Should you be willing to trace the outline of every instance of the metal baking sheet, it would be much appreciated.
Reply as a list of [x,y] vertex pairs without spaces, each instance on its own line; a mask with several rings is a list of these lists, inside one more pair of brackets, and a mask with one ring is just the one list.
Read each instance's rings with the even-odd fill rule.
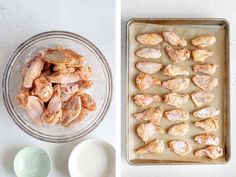
[[[229,23],[224,19],[131,19],[127,24],[127,91],[126,128],[127,160],[130,164],[137,165],[173,164],[209,164],[224,163],[230,160],[230,108],[229,65]],[[197,145],[194,141],[192,137],[200,133],[204,133],[204,131],[196,127],[191,123],[198,120],[192,116],[192,112],[198,109],[194,104],[191,99],[182,108],[190,113],[190,119],[187,121],[190,126],[190,131],[186,136],[178,138],[168,135],[167,133],[154,136],[151,140],[158,137],[163,139],[165,142],[165,152],[161,154],[149,154],[139,155],[134,152],[145,144],[140,139],[136,133],[136,127],[140,122],[133,118],[131,114],[148,109],[138,107],[133,101],[133,95],[140,93],[150,93],[162,95],[168,93],[169,91],[160,87],[156,87],[143,91],[138,90],[135,85],[135,78],[139,73],[135,66],[135,62],[143,60],[135,56],[135,51],[139,48],[144,46],[137,42],[135,38],[137,34],[152,32],[161,33],[164,31],[174,31],[189,42],[186,48],[191,50],[195,48],[190,44],[190,40],[200,35],[214,35],[217,40],[216,44],[206,48],[214,51],[214,55],[205,62],[217,64],[220,66],[214,76],[218,78],[220,84],[212,91],[216,97],[211,104],[220,110],[221,114],[217,116],[219,120],[219,128],[216,134],[220,137],[220,145],[224,151],[224,155],[218,159],[212,160],[206,158],[202,159],[197,158],[192,154],[196,150],[206,146]],[[167,149],[169,141],[177,139],[187,141],[192,145],[193,151],[184,157],[179,156]],[[164,42],[160,45],[154,47],[161,49],[162,55],[161,59],[154,60],[164,65],[171,63],[164,49],[168,44]],[[191,58],[180,64],[190,72],[189,78],[193,77],[192,66],[194,62]],[[175,124],[163,118],[161,124],[161,125],[166,131],[171,125]],[[192,81],[188,89],[181,93],[192,93],[194,90],[199,90]],[[150,105],[158,108],[160,105],[165,110],[172,108],[172,107],[162,103]],[[159,80],[165,80],[169,78],[158,72]]]

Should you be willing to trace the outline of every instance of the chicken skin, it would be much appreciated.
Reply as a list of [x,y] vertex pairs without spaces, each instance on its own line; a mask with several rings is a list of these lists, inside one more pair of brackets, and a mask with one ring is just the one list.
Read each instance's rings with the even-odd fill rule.
[[82,80],[89,80],[92,75],[93,71],[93,70],[90,66],[86,65],[84,65],[78,69],[78,71],[79,75]]
[[199,74],[195,75],[192,79],[195,84],[195,85],[204,90],[211,90],[218,86],[218,79],[214,77],[207,75],[197,75]]
[[50,81],[52,83],[63,83],[65,84],[70,83],[74,83],[80,80],[81,80],[80,74],[79,73],[81,72],[77,71],[76,72],[70,73],[53,73],[52,75],[48,76],[47,77],[48,81]]
[[36,120],[37,122],[37,119],[40,119],[45,109],[43,102],[37,97],[35,96],[29,96],[28,95],[27,100],[26,110],[29,115],[34,122]]
[[159,49],[153,48],[141,48],[137,50],[135,54],[136,54],[136,56],[141,58],[148,59],[157,59],[161,57],[161,51]]
[[216,159],[222,156],[223,154],[223,149],[221,147],[213,145],[208,146],[207,148],[201,149],[195,151],[194,154],[196,157],[201,158],[207,157],[211,159]]
[[189,125],[186,123],[178,123],[180,124],[176,124],[169,128],[168,133],[169,135],[176,136],[183,136],[187,134],[189,130]]
[[76,126],[82,122],[80,121],[82,121],[88,116],[91,111],[90,111],[87,109],[83,107],[81,107],[81,111],[79,115],[65,127],[72,128]]
[[216,40],[215,36],[207,35],[203,36],[200,36],[196,38],[191,41],[193,46],[201,48],[206,47],[213,45],[216,41]]
[[30,96],[30,90],[25,88],[22,88],[19,92],[17,96],[17,100],[19,104],[22,108],[26,108],[27,106],[28,99],[27,101],[29,94]]
[[166,49],[167,54],[169,55],[170,59],[173,63],[180,63],[184,61],[189,58],[190,58],[190,51],[184,48],[185,49],[175,50],[169,46],[167,46]]
[[24,75],[23,86],[26,88],[31,88],[35,79],[39,77],[43,69],[44,65],[44,61],[42,61],[39,57],[34,60],[26,71]]
[[137,105],[142,107],[146,107],[153,103],[157,103],[161,102],[161,97],[158,95],[144,94],[141,94],[134,96],[134,101]]
[[189,95],[187,94],[170,93],[169,93],[163,96],[163,102],[165,103],[176,107],[179,108],[185,104],[185,102],[186,104],[189,98]]
[[152,87],[161,85],[161,81],[156,77],[158,76],[154,76],[146,74],[140,73],[136,78],[136,85],[138,89],[143,90],[147,89]]
[[198,73],[200,73],[212,75],[216,72],[216,70],[219,66],[220,65],[208,64],[196,64],[198,65],[193,65],[193,72]]
[[203,119],[218,116],[216,115],[220,114],[220,110],[219,110],[212,106],[207,106],[209,107],[205,107],[194,112],[193,115],[195,117],[200,118],[198,119]]
[[165,148],[164,141],[161,139],[157,139],[140,148],[135,152],[138,154],[154,153],[163,153]]
[[218,119],[214,118],[207,118],[207,119],[199,121],[197,121],[193,124],[197,127],[198,127],[207,132],[213,132],[217,131],[219,126]]
[[165,41],[174,46],[178,46],[183,47],[187,45],[187,41],[179,37],[176,33],[172,32],[163,32],[163,34],[162,34],[164,38]]
[[181,66],[177,65],[168,64],[164,69],[163,71],[163,75],[170,76],[186,75],[189,75],[189,72],[183,69]]
[[197,144],[204,145],[219,145],[219,139],[215,134],[209,133],[203,133],[205,134],[200,134],[195,136],[194,139]]
[[189,119],[189,113],[181,109],[172,109],[174,110],[169,110],[164,112],[164,117],[173,122],[181,121],[185,121]]
[[191,150],[192,152],[192,148],[191,145],[187,142],[179,140],[175,140],[170,142],[169,141],[169,146],[170,150],[178,155],[183,156],[187,155]]
[[163,87],[170,90],[170,91],[175,92],[182,91],[186,90],[189,85],[190,81],[191,80],[187,78],[183,78],[179,77],[178,78],[167,80],[162,82],[162,87]]
[[153,74],[157,72],[162,68],[162,64],[156,62],[144,61],[140,61],[142,62],[137,62],[136,64],[136,68],[141,72],[147,74]]
[[192,92],[191,97],[195,105],[198,107],[202,106],[213,101],[214,97],[215,96],[211,93],[206,91],[197,91],[193,93]]
[[155,125],[151,123],[144,123],[140,124],[137,128],[137,132],[138,136],[142,139],[142,142],[143,140],[146,144],[148,140],[154,135],[158,133],[162,134],[163,132],[164,134],[164,130],[158,125]]
[[160,44],[163,40],[163,39],[162,35],[155,33],[143,33],[145,34],[140,34],[136,36],[136,40],[141,44],[146,45],[156,45]]
[[92,96],[86,93],[82,94],[80,94],[81,102],[82,106],[87,109],[91,111],[95,111],[96,109],[96,103]]
[[150,108],[142,112],[133,114],[133,115],[137,120],[144,121],[149,121],[155,125],[159,125],[163,114],[163,110],[160,108],[152,108],[154,107]]
[[214,53],[211,51],[204,49],[196,49],[192,51],[193,60],[196,62],[205,62],[206,59],[212,56],[213,56]]

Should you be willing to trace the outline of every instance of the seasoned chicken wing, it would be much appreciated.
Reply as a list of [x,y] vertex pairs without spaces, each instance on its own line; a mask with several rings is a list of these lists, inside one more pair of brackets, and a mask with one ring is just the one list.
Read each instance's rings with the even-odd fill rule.
[[183,47],[187,45],[187,41],[179,37],[176,33],[172,32],[163,32],[163,36],[165,41],[174,46],[178,46]]
[[65,103],[62,108],[62,115],[63,113],[61,120],[60,120],[63,125],[66,126],[78,117],[81,111],[81,99],[79,94],[76,94],[70,98],[69,101],[65,102]]
[[17,97],[17,101],[18,99],[19,104],[22,108],[26,108],[27,106],[28,99],[27,101],[27,99],[30,94],[30,90],[25,88],[21,88],[21,89],[18,94]]
[[86,93],[82,94],[80,94],[81,102],[82,106],[87,109],[91,111],[95,111],[96,107],[96,103],[92,96]]
[[161,57],[161,51],[159,49],[153,48],[141,48],[137,50],[135,54],[137,54],[135,55],[141,58],[150,59],[157,59]]
[[53,88],[53,93],[52,97],[49,102],[46,110],[42,116],[43,119],[47,121],[47,122],[51,124],[55,124],[59,122],[59,121],[62,116],[62,101],[60,95],[61,97],[61,92],[60,85],[55,85]]
[[40,58],[45,61],[49,63],[51,63],[57,65],[64,64],[68,66],[79,67],[83,66],[85,63],[85,58],[77,53],[69,49],[66,49],[59,47],[55,48],[51,48],[46,50],[47,51],[42,51],[41,54]]
[[141,44],[146,45],[156,45],[160,44],[163,40],[163,39],[162,35],[155,33],[143,33],[145,34],[140,34],[136,36],[136,40]]
[[189,119],[189,113],[181,109],[172,109],[174,110],[169,110],[164,112],[164,117],[165,117],[169,120],[173,122],[180,121],[185,121]]
[[187,103],[188,99],[189,99],[189,95],[187,94],[170,93],[169,93],[163,96],[163,102],[165,103],[176,107],[179,108],[186,103]]
[[218,86],[218,79],[212,76],[206,75],[197,75],[199,74],[195,75],[192,79],[195,84],[195,85],[204,90],[211,90]]
[[53,88],[51,82],[50,82],[46,79],[47,78],[42,76],[37,79],[35,79],[34,84],[35,84],[34,95],[38,96],[43,102],[48,102],[51,97],[53,93]]
[[35,96],[27,96],[27,103],[26,108],[27,112],[33,121],[41,118],[42,115],[45,109],[43,102],[37,97]]
[[83,66],[78,69],[78,71],[79,75],[82,80],[90,80],[88,79],[92,76],[93,70],[90,66],[86,65]]
[[220,112],[220,110],[215,108],[216,107],[210,106],[206,107],[205,107],[194,112],[193,115],[195,117],[200,118],[198,119],[203,119],[217,116]]
[[136,151],[138,154],[153,153],[163,153],[165,148],[164,141],[161,139],[157,139],[140,148]]
[[207,118],[207,119],[199,121],[197,121],[193,124],[197,127],[198,127],[207,132],[213,132],[217,131],[218,127],[219,127],[218,120],[219,119],[213,118]]
[[138,89],[143,90],[147,89],[152,87],[161,85],[161,81],[156,77],[158,76],[154,76],[146,74],[141,73],[137,76],[136,80],[136,84]]
[[183,49],[178,50],[174,50],[172,47],[168,46],[166,48],[167,54],[168,54],[170,58],[173,63],[180,63],[184,61],[189,58],[190,58],[190,51],[185,48]]
[[196,157],[201,158],[207,157],[211,159],[215,159],[218,158],[223,155],[223,149],[221,147],[213,145],[208,146],[207,148],[201,149],[195,151],[194,154]]
[[72,128],[76,126],[77,125],[87,117],[90,112],[89,110],[83,107],[81,107],[81,111],[79,115],[72,121],[67,125],[67,127]]
[[193,65],[193,70],[196,74],[198,72],[206,74],[212,75],[216,72],[216,68],[217,69],[219,65],[209,64],[200,64],[196,65]]
[[158,95],[144,94],[140,94],[135,96],[134,97],[134,102],[138,105],[142,107],[146,107],[151,104],[154,103],[162,102],[161,101],[161,97]]
[[79,72],[80,71],[75,71],[77,72],[69,73],[53,73],[52,75],[48,76],[47,77],[48,80],[53,83],[73,83],[78,81],[82,79],[81,78]]
[[204,145],[219,145],[219,139],[215,134],[209,133],[204,133],[202,134],[196,135],[194,139],[197,144]]
[[195,105],[198,107],[202,106],[213,101],[214,97],[215,96],[211,93],[206,91],[197,91],[193,93],[192,92],[191,97]]
[[136,64],[136,68],[141,72],[147,74],[153,74],[157,72],[162,68],[162,64],[156,62],[146,61],[140,61],[142,62],[137,62]]
[[206,59],[212,56],[213,56],[213,52],[205,49],[196,49],[192,51],[193,60],[197,62],[205,62]]
[[76,71],[76,68],[74,67],[67,67],[66,65],[62,64],[58,65],[55,65],[52,70],[57,73],[62,73],[60,74],[68,73],[72,73]]
[[72,96],[77,92],[79,91],[78,85],[76,84],[61,84],[61,99],[63,102],[68,101],[71,97]]
[[216,40],[215,36],[205,35],[207,36],[200,36],[192,40],[192,45],[196,46],[197,47],[201,47],[199,48],[206,47],[212,45],[216,42]]
[[162,82],[162,87],[163,87],[170,90],[170,91],[175,92],[182,91],[186,90],[189,85],[190,81],[191,80],[187,78],[183,78],[179,77],[178,78],[167,80]]
[[24,75],[23,86],[26,88],[31,88],[34,80],[39,77],[43,69],[44,65],[44,61],[42,61],[39,57],[34,60],[26,71]]
[[155,125],[159,125],[163,114],[163,110],[160,108],[152,108],[154,107],[150,108],[142,112],[133,114],[134,117],[138,120],[145,121],[149,121]]
[[151,137],[157,133],[161,133],[160,134],[164,133],[164,131],[159,125],[155,125],[151,123],[144,123],[140,124],[137,128],[137,133],[140,138],[146,143],[147,143],[147,142]]
[[189,125],[186,123],[178,123],[180,124],[176,124],[169,128],[168,133],[169,135],[176,136],[183,136],[187,134],[189,130]]
[[176,140],[169,142],[169,146],[170,150],[177,154],[178,155],[183,156],[187,155],[191,150],[192,152],[192,148],[191,145],[187,142],[179,140]]
[[189,75],[189,72],[183,69],[181,66],[177,65],[168,64],[164,69],[163,71],[163,75],[170,76],[186,75]]

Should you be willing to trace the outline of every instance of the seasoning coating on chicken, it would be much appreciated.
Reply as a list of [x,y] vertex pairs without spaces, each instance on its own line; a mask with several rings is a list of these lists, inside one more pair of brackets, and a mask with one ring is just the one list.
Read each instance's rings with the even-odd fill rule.
[[178,123],[180,124],[176,124],[169,128],[168,133],[169,135],[176,136],[183,136],[187,134],[189,130],[189,125],[186,123]]
[[74,120],[69,123],[66,127],[71,128],[75,127],[76,126],[82,122],[80,121],[82,121],[89,115],[90,111],[87,109],[83,107],[81,107],[81,112],[80,113]]
[[49,102],[47,108],[42,117],[45,120],[49,123],[54,124],[58,123],[60,119],[62,116],[62,107],[61,92],[60,85],[55,85],[53,88],[53,93],[52,97]]
[[142,139],[142,142],[143,140],[146,144],[148,140],[154,135],[158,133],[162,134],[163,132],[164,134],[164,130],[158,125],[155,125],[151,123],[144,123],[140,124],[137,128],[137,132],[138,136]]
[[48,80],[52,83],[73,83],[78,81],[81,80],[81,79],[80,75],[78,71],[71,73],[53,73],[52,75],[48,76],[47,77]]
[[193,65],[193,72],[197,73],[197,72],[205,74],[213,75],[216,71],[216,69],[217,69],[219,65],[209,64],[200,64],[196,65]]
[[187,45],[187,41],[182,38],[179,37],[176,33],[172,32],[163,32],[163,36],[165,41],[174,46],[178,46],[183,47]]
[[212,56],[213,56],[213,54],[214,52],[204,49],[196,49],[192,51],[193,60],[197,62],[205,62],[206,59]]
[[86,93],[82,94],[80,94],[81,102],[82,106],[87,109],[91,111],[95,111],[96,107],[96,103],[92,96]]
[[149,121],[155,125],[159,125],[163,114],[163,110],[160,108],[152,108],[154,107],[150,108],[142,112],[133,114],[134,117],[138,120],[145,121]]
[[158,76],[154,76],[146,74],[141,73],[137,76],[136,81],[136,85],[138,89],[143,90],[147,89],[152,87],[161,85],[161,81],[156,77]]
[[82,80],[90,80],[88,79],[92,76],[93,70],[90,66],[86,65],[83,66],[78,69],[78,71],[79,75]]
[[155,33],[143,33],[145,34],[140,34],[136,36],[136,40],[141,44],[146,45],[156,45],[160,44],[163,40],[163,39],[162,35]]
[[169,54],[170,60],[174,63],[180,63],[184,61],[189,58],[190,58],[190,54],[189,50],[186,49],[174,50],[172,47],[168,46],[167,45],[166,49],[168,56]]
[[209,46],[213,45],[216,41],[216,40],[215,36],[207,35],[203,36],[200,36],[192,40],[192,45],[200,48]]
[[136,68],[141,72],[147,74],[153,74],[157,72],[162,68],[162,64],[156,62],[146,61],[140,61],[142,62],[137,62],[136,64]]
[[62,64],[54,66],[52,70],[57,73],[62,73],[60,74],[68,73],[72,73],[76,71],[76,68],[74,67],[67,67],[66,65]]
[[181,109],[172,109],[174,110],[169,110],[164,112],[164,117],[173,122],[181,121],[185,121],[189,119],[189,113]]
[[72,96],[77,92],[78,92],[79,89],[77,84],[61,84],[61,98],[62,102],[68,101],[71,97]]
[[162,87],[163,87],[170,90],[170,91],[175,92],[182,91],[186,90],[189,85],[190,81],[191,80],[187,78],[183,78],[179,77],[178,78],[167,80],[162,82]]
[[39,119],[40,119],[45,109],[43,102],[37,97],[35,96],[31,96],[31,95],[27,97],[27,101],[26,110],[29,115],[30,116],[32,120]]
[[218,116],[216,115],[220,114],[220,110],[215,108],[216,107],[210,106],[206,107],[205,107],[194,112],[193,115],[195,117],[200,118],[198,119],[203,119]]
[[200,134],[195,136],[194,139],[197,144],[204,145],[219,145],[219,139],[215,134],[209,133],[203,133],[205,134]]
[[135,95],[134,97],[134,101],[137,105],[142,107],[146,107],[151,104],[154,103],[162,102],[161,101],[161,97],[159,95],[143,94],[138,94],[140,95]]
[[179,108],[186,103],[187,103],[188,99],[189,99],[189,95],[187,94],[170,93],[169,93],[163,96],[163,102],[165,103],[176,107]]
[[199,121],[197,121],[193,124],[197,127],[198,127],[207,132],[213,132],[217,131],[218,127],[219,127],[218,120],[219,119],[213,118],[207,118],[207,119]]
[[137,50],[135,54],[136,54],[137,57],[148,59],[157,59],[161,57],[161,51],[159,49],[153,48],[141,48]]
[[140,148],[135,152],[138,154],[154,153],[163,153],[165,148],[164,141],[161,139],[157,139]]
[[19,104],[22,108],[26,108],[27,106],[28,99],[27,101],[27,99],[30,94],[30,93],[29,89],[23,88],[19,91],[19,92],[17,96],[17,99]]
[[61,123],[65,126],[67,126],[67,125],[78,117],[81,111],[81,99],[79,94],[76,94],[70,98],[69,101],[65,102],[65,103],[62,108],[63,114],[61,119]]
[[211,90],[218,86],[218,79],[212,76],[206,75],[197,75],[199,74],[195,75],[192,79],[195,84],[195,85],[204,90]]
[[48,63],[51,63],[56,65],[65,64],[69,66],[78,67],[80,67],[84,65],[85,63],[85,58],[77,53],[69,49],[66,49],[59,47],[55,48],[51,48],[46,50],[47,51],[42,51],[41,54],[40,58]]
[[218,158],[223,155],[223,149],[221,147],[213,145],[211,145],[206,148],[200,149],[195,151],[194,154],[196,157],[201,158],[207,157],[211,159],[215,159]]
[[189,75],[189,72],[183,69],[181,66],[177,65],[168,64],[164,69],[163,71],[163,75],[170,76],[186,75]]
[[34,85],[35,83],[34,95],[38,96],[43,102],[48,102],[50,99],[53,93],[53,88],[51,82],[49,82],[46,78],[41,76],[42,77],[40,77],[36,79],[35,78]]
[[43,62],[40,58],[36,58],[31,64],[24,75],[23,86],[26,88],[31,88],[33,83],[35,79],[39,77],[43,69],[44,65],[44,60]]
[[170,142],[169,141],[169,146],[170,150],[178,155],[183,156],[187,155],[191,150],[192,152],[192,148],[191,145],[187,142],[179,140],[175,140]]
[[206,91],[197,91],[193,93],[192,92],[191,97],[193,101],[197,108],[198,107],[202,106],[213,101],[214,97],[215,96],[211,93]]

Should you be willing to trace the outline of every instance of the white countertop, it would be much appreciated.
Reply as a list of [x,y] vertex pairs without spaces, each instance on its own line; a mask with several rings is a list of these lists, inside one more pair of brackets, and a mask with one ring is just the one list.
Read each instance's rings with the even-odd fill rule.
[[[125,114],[122,115],[122,137],[121,135],[122,143],[122,161],[121,165],[122,171],[122,177],[191,177],[234,177],[236,173],[235,163],[236,165],[236,140],[234,135],[236,134],[236,119],[233,117],[236,113],[236,109],[233,108],[236,106],[236,85],[236,68],[236,32],[236,1],[232,0],[225,1],[209,0],[177,0],[173,1],[159,0],[122,0],[122,9],[121,13],[122,19],[122,36],[121,40],[122,44],[122,68],[125,69],[125,34],[126,22],[131,18],[226,18],[230,22],[231,32],[231,81],[231,116],[232,114],[231,121],[231,160],[227,164],[219,165],[176,165],[144,166],[132,166],[127,163],[125,159],[125,134],[124,136],[125,128],[124,122]],[[122,82],[125,83],[125,76],[123,71]],[[124,102],[126,98],[122,97],[122,102]],[[123,94],[124,90],[122,90]]]
[[[45,31],[54,30],[63,30],[73,32],[82,35],[91,41],[100,49],[107,59],[113,72],[113,80],[115,80],[115,0],[72,0],[68,1],[62,0],[38,1],[27,0],[15,1],[0,0],[0,73],[1,81],[5,66],[9,58],[18,45],[31,36]],[[21,148],[28,145],[36,145],[41,147],[48,151],[52,158],[53,169],[52,167],[51,177],[65,177],[69,176],[67,168],[67,162],[70,152],[79,141],[76,141],[71,143],[61,144],[46,143],[30,137],[17,127],[11,119],[6,110],[1,95],[0,98],[0,115],[1,119],[0,128],[0,177],[10,177],[14,176],[13,163],[14,157],[17,151]],[[115,99],[113,94],[113,98],[111,106],[103,121],[89,136],[97,137],[109,142],[115,147],[115,133],[114,129],[115,125]],[[2,94],[2,89],[0,86],[0,91]]]

